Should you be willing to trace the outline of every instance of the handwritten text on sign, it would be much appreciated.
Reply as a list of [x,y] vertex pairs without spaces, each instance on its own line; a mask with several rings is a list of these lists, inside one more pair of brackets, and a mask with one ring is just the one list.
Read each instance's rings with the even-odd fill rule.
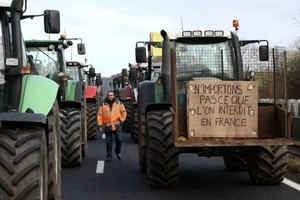
[[257,115],[258,109],[258,83],[251,81],[209,81],[190,81],[187,85],[187,103],[188,125],[188,132],[189,137],[257,137],[258,121]]

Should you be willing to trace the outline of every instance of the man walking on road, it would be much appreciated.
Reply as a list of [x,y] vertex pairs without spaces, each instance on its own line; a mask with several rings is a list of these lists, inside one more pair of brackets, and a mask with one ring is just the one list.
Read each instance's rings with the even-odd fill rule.
[[124,106],[122,102],[121,102],[115,98],[114,91],[110,89],[107,93],[107,97],[105,99],[103,103],[99,108],[97,117],[98,125],[100,132],[104,130],[106,138],[106,142],[107,160],[108,162],[112,161],[112,148],[113,134],[116,142],[115,152],[117,156],[118,159],[121,160],[121,156],[122,136],[122,125],[126,118],[126,111]]

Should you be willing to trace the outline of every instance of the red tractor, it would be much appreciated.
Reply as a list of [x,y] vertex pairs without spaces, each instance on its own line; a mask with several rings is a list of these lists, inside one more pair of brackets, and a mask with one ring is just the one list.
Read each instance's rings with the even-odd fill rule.
[[101,73],[95,73],[95,68],[91,65],[89,69],[89,70],[83,73],[87,75],[87,78],[85,90],[85,96],[87,104],[87,131],[88,129],[87,136],[88,140],[92,140],[96,139],[97,121],[97,112],[98,108],[102,102],[103,101],[103,97],[102,82]]

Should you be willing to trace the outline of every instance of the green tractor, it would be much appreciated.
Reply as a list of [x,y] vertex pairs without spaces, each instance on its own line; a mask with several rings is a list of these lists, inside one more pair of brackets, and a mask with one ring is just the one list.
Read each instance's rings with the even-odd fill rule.
[[[219,156],[223,157],[226,168],[231,171],[248,170],[249,176],[254,184],[277,184],[284,180],[287,162],[287,145],[291,144],[289,129],[289,114],[275,103],[260,103],[259,98],[261,90],[262,83],[254,80],[254,72],[250,74],[250,78],[244,76],[241,46],[252,43],[260,43],[259,49],[251,59],[256,58],[256,71],[265,70],[260,67],[259,62],[269,62],[269,46],[267,40],[252,40],[240,41],[237,35],[233,32],[218,30],[199,30],[185,31],[175,34],[168,34],[162,29],[161,34],[164,40],[161,44],[162,52],[162,61],[161,72],[156,82],[150,81],[144,81],[139,84],[138,106],[139,146],[138,144],[140,172],[147,174],[149,185],[158,187],[177,186],[179,179],[179,153],[192,153],[207,157]],[[142,47],[136,47],[136,63],[146,62],[146,49]],[[266,89],[270,92],[274,91],[274,99],[276,96],[274,88],[269,85]],[[273,77],[274,73],[270,71],[270,77]],[[267,46],[260,44],[266,42]]]
[[[24,0],[13,0],[11,4],[0,3],[1,10],[0,25],[1,23],[0,40],[0,54],[1,58],[0,67],[0,175],[0,199],[61,199],[61,180],[60,151],[60,141],[59,134],[60,128],[59,111],[58,106],[61,102],[59,95],[59,88],[58,84],[47,78],[41,76],[33,75],[36,71],[35,67],[26,55],[26,47],[22,37],[21,24],[22,19],[30,18],[36,16],[25,16],[23,10]],[[60,15],[58,11],[52,10],[45,10],[43,14],[38,16],[44,16],[44,29],[46,33],[60,33]],[[27,3],[25,0],[25,8],[27,8]]]
[[[87,133],[86,116],[86,104],[84,96],[84,88],[83,83],[75,80],[70,80],[66,69],[65,50],[73,44],[70,40],[66,40],[63,34],[59,40],[26,40],[26,45],[28,53],[32,61],[36,66],[38,75],[46,77],[56,82],[59,86],[59,97],[62,103],[59,105],[61,126],[60,134],[61,140],[61,163],[63,167],[67,167],[80,166],[83,158],[85,156],[87,149],[87,141],[86,137]],[[85,54],[84,44],[80,43],[81,46],[78,46],[78,53],[81,55]]]
[[[95,73],[95,68],[92,67],[92,65],[87,65],[76,61],[69,61],[66,63],[67,67],[67,74],[73,79],[80,82],[83,82],[85,87],[84,86],[85,95],[84,95],[86,103],[87,115],[87,138],[88,140],[92,140],[96,139],[97,123],[97,114],[98,108],[102,103],[103,99],[102,88],[102,84],[101,73]],[[88,67],[90,66],[90,67],[88,71],[84,70],[84,68]]]

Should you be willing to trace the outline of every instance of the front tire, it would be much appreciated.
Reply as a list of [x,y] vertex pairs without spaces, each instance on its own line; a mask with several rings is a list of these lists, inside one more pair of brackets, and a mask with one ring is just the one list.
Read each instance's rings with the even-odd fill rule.
[[147,176],[149,184],[156,187],[175,186],[178,184],[179,172],[179,155],[178,150],[175,146],[172,131],[172,114],[170,111],[162,110],[156,111],[151,111],[147,113],[148,134],[147,157]]
[[87,106],[87,122],[88,120],[87,127],[87,131],[88,129],[87,136],[88,140],[95,140],[96,138],[97,122],[97,118],[96,120],[97,115],[97,111],[96,104],[94,103],[88,103]]
[[135,106],[132,110],[132,122],[131,127],[132,127],[131,129],[132,139],[134,143],[138,143],[138,108],[136,107]]
[[10,128],[12,129],[4,128],[0,128],[0,199],[6,200],[23,199],[47,199],[48,195],[48,171],[47,148],[46,134],[44,129],[40,128]]
[[247,170],[247,157],[245,156],[239,156],[236,155],[232,156],[223,156],[224,164],[228,171],[235,172],[243,171]]
[[80,166],[82,161],[82,149],[81,140],[82,142],[81,135],[81,117],[80,110],[75,108],[66,108],[60,110],[61,127],[61,131],[62,135],[61,134],[62,145],[61,150],[62,148],[62,166],[65,167],[71,167]]
[[48,117],[49,135],[49,146],[48,144],[49,151],[48,158],[49,156],[48,169],[48,199],[51,200],[56,200],[61,199],[61,149],[60,128],[59,108],[56,100],[55,103],[53,107],[47,117]]
[[248,171],[250,178],[254,184],[271,184],[269,185],[276,184],[282,182],[286,173],[287,159],[288,150],[287,152],[287,145],[283,146],[264,146],[258,147],[256,151],[248,157]]

